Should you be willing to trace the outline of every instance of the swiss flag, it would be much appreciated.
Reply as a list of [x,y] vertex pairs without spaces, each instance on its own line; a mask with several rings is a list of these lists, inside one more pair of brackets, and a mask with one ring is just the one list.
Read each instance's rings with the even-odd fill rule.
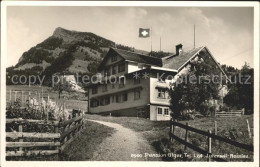
[[139,37],[141,38],[145,38],[150,37],[150,29],[149,28],[143,29],[145,28],[139,28]]

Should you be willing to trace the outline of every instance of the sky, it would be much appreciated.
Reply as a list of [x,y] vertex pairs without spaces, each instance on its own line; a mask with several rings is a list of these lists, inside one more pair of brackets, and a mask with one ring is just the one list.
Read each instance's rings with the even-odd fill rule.
[[44,40],[53,34],[55,28],[60,27],[71,30],[96,33],[95,34],[118,43],[144,50],[150,51],[151,47],[151,39],[147,38],[138,38],[139,28],[148,28],[152,27],[152,39],[153,51],[160,51],[160,37],[161,39],[161,50],[167,52],[175,52],[175,45],[180,43],[183,44],[184,51],[194,48],[194,24],[196,25],[195,34],[196,34],[195,43],[195,47],[206,46],[217,60],[218,62],[240,68],[247,62],[253,68],[253,27],[254,13],[252,7],[170,7],[108,7],[58,6],[47,6],[41,7],[33,6],[29,7],[23,6],[8,6],[7,9],[7,66],[15,65],[23,53]]

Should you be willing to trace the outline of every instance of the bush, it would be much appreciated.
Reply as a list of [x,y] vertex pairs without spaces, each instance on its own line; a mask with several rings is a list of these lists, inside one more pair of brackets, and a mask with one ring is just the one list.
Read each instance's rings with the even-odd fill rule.
[[221,107],[220,105],[220,111],[226,111],[226,113],[229,109],[226,105],[222,105]]
[[208,104],[204,103],[200,104],[199,109],[199,111],[202,115],[207,116],[209,113],[209,108]]
[[191,140],[191,143],[195,146],[199,147],[200,146],[200,142],[202,142],[198,139],[195,138]]

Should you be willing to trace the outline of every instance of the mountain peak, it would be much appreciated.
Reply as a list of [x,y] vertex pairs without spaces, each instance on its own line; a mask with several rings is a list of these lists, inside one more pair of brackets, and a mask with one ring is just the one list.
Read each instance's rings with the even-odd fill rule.
[[61,27],[58,27],[54,30],[53,35],[53,36],[60,37],[62,35],[68,35],[68,32],[72,32],[69,30],[65,29]]
[[63,39],[63,41],[67,43],[67,42],[78,41],[84,40],[85,37],[88,33],[71,30],[68,30],[64,28],[60,27],[57,27],[54,31],[52,36],[54,37]]

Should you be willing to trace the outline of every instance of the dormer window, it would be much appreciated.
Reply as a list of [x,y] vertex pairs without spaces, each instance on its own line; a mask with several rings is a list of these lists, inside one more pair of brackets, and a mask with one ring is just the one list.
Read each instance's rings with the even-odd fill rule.
[[118,72],[121,73],[119,72],[124,72],[125,70],[125,63],[122,63],[118,65]]
[[117,56],[115,55],[114,54],[111,58],[111,62],[113,62],[117,61]]

